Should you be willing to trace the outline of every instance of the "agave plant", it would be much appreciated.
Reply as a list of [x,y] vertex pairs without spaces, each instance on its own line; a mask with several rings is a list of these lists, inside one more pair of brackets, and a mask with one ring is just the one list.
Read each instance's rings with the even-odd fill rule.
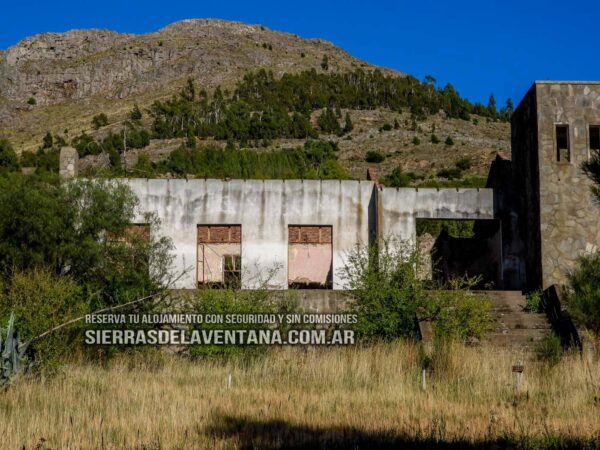
[[0,328],[0,386],[8,384],[20,373],[24,370],[28,362],[26,355],[28,344],[21,343],[18,333],[15,329],[14,324],[14,314],[11,313],[6,329]]

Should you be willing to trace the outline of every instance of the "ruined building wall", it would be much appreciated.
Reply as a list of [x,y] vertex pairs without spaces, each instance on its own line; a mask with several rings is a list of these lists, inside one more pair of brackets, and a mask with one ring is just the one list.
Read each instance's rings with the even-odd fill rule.
[[125,181],[139,198],[138,219],[143,220],[143,212],[155,212],[161,221],[161,228],[155,231],[171,238],[174,244],[175,260],[173,270],[178,273],[187,270],[175,288],[196,288],[197,242],[197,225],[241,225],[241,239],[242,287],[251,289],[261,286],[271,271],[273,276],[268,280],[268,287],[274,289],[288,289],[288,225],[328,225],[332,227],[332,272],[334,289],[343,289],[343,281],[339,275],[348,252],[358,243],[368,244],[369,238],[369,206],[374,188],[373,182],[349,181],[281,180],[234,180],[130,179]]
[[[176,288],[196,288],[197,278],[198,225],[241,225],[241,283],[243,288],[251,289],[261,286],[269,272],[273,272],[267,287],[273,289],[287,289],[295,277],[312,278],[316,269],[322,268],[321,273],[326,278],[311,280],[323,285],[331,276],[333,289],[344,289],[346,285],[341,273],[349,253],[358,245],[368,245],[373,235],[387,236],[394,235],[401,239],[415,242],[415,218],[493,219],[493,195],[490,189],[378,189],[372,181],[264,180],[230,180],[131,179],[125,180],[139,199],[137,221],[144,221],[144,213],[154,212],[161,221],[160,229],[152,232],[169,237],[173,242],[175,259],[173,270],[178,273],[186,270],[186,275],[177,282]],[[302,237],[290,239],[289,232],[300,226],[320,226],[319,242],[302,242]],[[308,262],[311,268],[292,266],[300,261]],[[290,281],[290,248],[292,268]],[[308,244],[319,248],[305,248]],[[315,262],[321,255],[323,261]]]
[[[539,155],[539,182],[542,280],[542,287],[546,288],[554,284],[564,284],[567,280],[568,273],[576,267],[578,257],[587,252],[595,251],[600,245],[600,206],[593,202],[590,190],[591,182],[581,171],[581,164],[590,157],[589,142],[589,125],[600,125],[600,83],[568,83],[538,82],[535,86],[537,93],[537,120]],[[569,125],[570,161],[557,161],[555,128],[557,124]]]
[[377,208],[379,229],[378,233],[380,238],[394,237],[410,243],[416,243],[416,219],[454,219],[461,220],[494,219],[493,193],[492,189],[470,189],[400,188],[382,188],[378,193],[378,201]]
[[[534,85],[525,96],[511,117],[512,178],[510,182],[515,188],[504,190],[508,195],[502,200],[506,202],[502,208],[503,212],[503,226],[514,212],[516,207],[518,220],[518,234],[506,234],[502,237],[506,243],[512,237],[511,245],[516,245],[518,251],[517,238],[523,242],[523,252],[520,257],[526,273],[518,275],[523,282],[522,288],[529,290],[535,290],[540,288],[542,283],[541,257],[540,216],[538,144],[537,122],[536,89]],[[512,190],[512,195],[508,194]]]

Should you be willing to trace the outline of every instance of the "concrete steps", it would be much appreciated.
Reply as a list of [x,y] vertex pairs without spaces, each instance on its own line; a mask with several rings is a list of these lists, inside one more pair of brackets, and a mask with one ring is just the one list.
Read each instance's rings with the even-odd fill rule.
[[489,299],[492,303],[492,310],[496,316],[497,320],[497,324],[494,330],[488,334],[486,339],[494,345],[511,347],[532,348],[536,342],[544,338],[551,330],[551,326],[545,314],[531,313],[524,310],[526,303],[526,297],[519,291],[478,291],[477,293]]

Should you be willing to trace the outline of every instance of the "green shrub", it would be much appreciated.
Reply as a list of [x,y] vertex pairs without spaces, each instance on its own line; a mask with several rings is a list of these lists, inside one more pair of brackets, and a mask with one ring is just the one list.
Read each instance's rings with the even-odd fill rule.
[[[35,269],[28,271],[14,273],[0,297],[0,323],[4,321],[13,311],[16,319],[16,327],[23,340],[27,341],[67,321],[81,316],[89,311],[87,302],[82,290],[70,277],[55,275],[46,269]],[[80,335],[80,328],[76,325],[66,329],[57,331],[32,344],[30,351],[33,356],[33,361],[36,368],[42,371],[54,371],[60,363],[73,352],[74,343]]]
[[[217,315],[238,314],[285,314],[294,312],[297,306],[294,300],[275,300],[266,289],[250,290],[218,289],[207,288],[196,291],[189,300],[189,309],[192,313],[202,315],[213,314]],[[243,345],[190,345],[188,351],[191,356],[238,355],[238,354],[255,355],[262,352],[267,348],[263,346]],[[270,324],[234,324],[220,323],[218,324],[207,324],[195,325],[193,328],[207,330],[226,330],[230,329],[263,330],[274,326]],[[276,327],[285,332],[285,323]]]
[[392,130],[392,125],[388,123],[384,123],[382,127],[381,126],[380,131],[388,131]]
[[600,251],[593,254],[581,257],[577,268],[569,277],[570,288],[569,290],[567,307],[573,318],[596,333],[600,333]]
[[401,337],[416,336],[418,332],[416,318],[417,309],[425,302],[426,296],[421,282],[416,276],[415,266],[418,262],[418,253],[410,251],[409,244],[394,240],[380,242],[379,248],[358,246],[348,255],[347,262],[343,270],[342,277],[354,299],[352,307],[358,318],[358,323],[354,326],[358,336],[367,339],[376,339],[391,340]]
[[322,132],[326,133],[339,134],[341,133],[341,127],[336,116],[336,115],[332,109],[328,107],[319,115],[317,119],[317,123]]
[[143,115],[139,107],[136,103],[131,111],[130,110],[129,116],[130,120],[135,121],[133,122],[138,122],[142,119]]
[[450,146],[454,145],[454,140],[449,136],[448,136],[445,141],[445,145]]
[[369,151],[366,153],[365,160],[366,162],[375,163],[379,163],[385,160],[385,155],[378,151]]
[[346,113],[345,118],[345,123],[343,128],[343,132],[346,133],[350,133],[354,128],[354,126],[350,117],[349,113]]
[[468,158],[465,158],[458,160],[455,165],[456,167],[462,171],[465,171],[470,169],[471,167],[471,160]]
[[474,235],[474,230],[475,220],[458,220],[436,219],[418,219],[416,225],[417,236],[421,236],[426,233],[430,234],[431,236],[436,237],[444,230],[449,234],[447,235],[457,238],[472,238]]
[[108,123],[108,118],[106,114],[105,113],[101,113],[94,116],[93,116],[92,120],[92,124],[93,128],[97,130],[98,129],[107,125]]
[[31,97],[27,100],[27,104],[32,105],[30,106],[35,106],[37,103],[37,101],[35,97]]
[[495,321],[491,309],[490,301],[470,291],[471,287],[475,285],[478,280],[465,278],[452,280],[446,290],[431,291],[428,301],[424,308],[426,314],[433,319],[433,329],[436,338],[449,341],[455,340],[460,341],[467,341],[474,338],[481,339],[492,329]]
[[6,139],[0,139],[0,172],[11,171],[17,170],[20,166],[19,159],[10,142]]
[[553,366],[559,363],[563,354],[563,350],[560,339],[556,334],[551,333],[538,342],[535,348],[536,355],[539,360],[547,363],[548,365]]
[[449,180],[460,179],[462,176],[462,170],[458,168],[445,168],[437,172],[437,176],[443,178],[445,178]]
[[378,248],[357,246],[348,256],[347,263],[342,272],[342,277],[354,299],[353,308],[359,319],[355,329],[360,337],[371,339],[393,340],[399,337],[417,336],[417,312],[420,317],[433,320],[435,336],[443,340],[466,340],[470,338],[481,338],[492,327],[493,319],[489,302],[471,293],[469,289],[477,280],[453,280],[446,286],[436,286],[437,290],[426,290],[423,281],[419,277],[422,262],[419,253],[413,245],[390,238],[379,243]]
[[438,144],[440,141],[438,137],[436,137],[438,136],[432,133],[431,138],[431,142],[434,144]]
[[543,303],[542,302],[542,293],[539,291],[535,291],[527,294],[526,299],[525,311],[533,313],[538,313],[542,312]]
[[409,187],[414,178],[408,174],[403,172],[401,166],[398,166],[388,175],[382,178],[382,182],[385,186],[392,187]]
[[414,145],[420,145],[420,140],[416,135],[414,138],[413,136],[412,143]]

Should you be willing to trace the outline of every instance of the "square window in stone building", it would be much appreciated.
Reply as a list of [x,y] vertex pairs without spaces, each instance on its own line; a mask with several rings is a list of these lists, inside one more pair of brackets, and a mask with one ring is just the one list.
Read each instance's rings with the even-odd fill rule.
[[290,225],[288,229],[288,279],[289,287],[303,289],[332,289],[332,226],[310,225]]
[[198,225],[197,232],[197,286],[226,287],[239,288],[241,284],[241,225]]
[[557,157],[557,161],[562,162],[570,162],[571,156],[570,152],[569,131],[569,125],[556,125],[556,141]]

